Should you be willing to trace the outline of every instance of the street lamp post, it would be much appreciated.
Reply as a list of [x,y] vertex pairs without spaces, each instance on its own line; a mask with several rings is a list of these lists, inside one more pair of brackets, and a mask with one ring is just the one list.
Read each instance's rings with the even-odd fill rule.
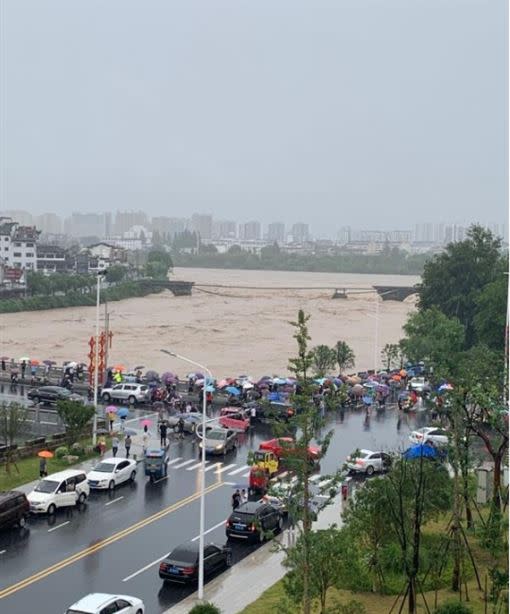
[[[203,601],[204,581],[204,543],[205,521],[205,465],[206,459],[205,438],[207,415],[206,413],[207,405],[206,391],[207,379],[204,379],[203,394],[202,423],[201,471],[200,494],[200,512],[199,545],[199,565],[198,588],[198,599]],[[204,371],[212,381],[212,375],[208,368],[201,364],[169,350],[161,349],[160,351],[168,355],[188,363]]]
[[100,299],[100,288],[101,278],[106,274],[106,270],[97,271],[96,298],[96,320],[95,343],[94,379],[94,413],[93,420],[92,441],[92,445],[95,446],[97,442],[97,421],[98,399],[99,356],[99,321]]

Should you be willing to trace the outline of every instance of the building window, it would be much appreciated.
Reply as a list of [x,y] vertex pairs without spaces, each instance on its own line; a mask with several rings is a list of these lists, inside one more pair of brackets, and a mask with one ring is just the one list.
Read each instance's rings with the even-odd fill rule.
[[26,243],[26,247],[33,247],[34,245],[33,243],[29,242],[30,243]]
[[21,242],[15,242],[14,245],[16,247],[21,247]]
[[9,247],[4,247],[4,251],[9,251]]
[[13,255],[13,257],[20,257],[20,258],[22,257],[22,253],[20,252],[14,252]]
[[25,254],[26,258],[32,258],[34,257],[34,253],[30,252],[28,252]]

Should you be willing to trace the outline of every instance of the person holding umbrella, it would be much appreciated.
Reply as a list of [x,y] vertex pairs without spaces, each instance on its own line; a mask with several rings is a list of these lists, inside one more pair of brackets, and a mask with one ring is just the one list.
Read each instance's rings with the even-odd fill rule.
[[48,473],[47,472],[47,459],[53,457],[53,453],[49,451],[45,450],[38,452],[39,459],[40,457],[39,464],[39,468],[40,478],[47,477]]

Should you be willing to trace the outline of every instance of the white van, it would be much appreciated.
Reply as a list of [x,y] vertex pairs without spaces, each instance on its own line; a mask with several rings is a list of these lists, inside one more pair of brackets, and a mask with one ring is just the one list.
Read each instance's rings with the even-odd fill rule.
[[30,512],[35,513],[43,513],[54,514],[58,508],[63,507],[73,506],[79,503],[84,503],[90,492],[85,472],[81,470],[68,469],[51,475],[41,480],[36,487],[27,497],[30,505]]

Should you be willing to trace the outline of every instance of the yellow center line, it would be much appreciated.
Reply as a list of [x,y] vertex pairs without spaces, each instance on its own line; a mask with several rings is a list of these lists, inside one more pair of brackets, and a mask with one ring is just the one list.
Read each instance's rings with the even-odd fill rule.
[[[90,555],[95,553],[113,543],[181,508],[200,498],[200,492],[195,493],[144,519],[76,553],[57,563],[38,572],[31,576],[12,585],[0,590],[0,599],[7,597],[56,572]],[[216,483],[206,488],[205,493],[207,494],[222,486],[222,483]]]

